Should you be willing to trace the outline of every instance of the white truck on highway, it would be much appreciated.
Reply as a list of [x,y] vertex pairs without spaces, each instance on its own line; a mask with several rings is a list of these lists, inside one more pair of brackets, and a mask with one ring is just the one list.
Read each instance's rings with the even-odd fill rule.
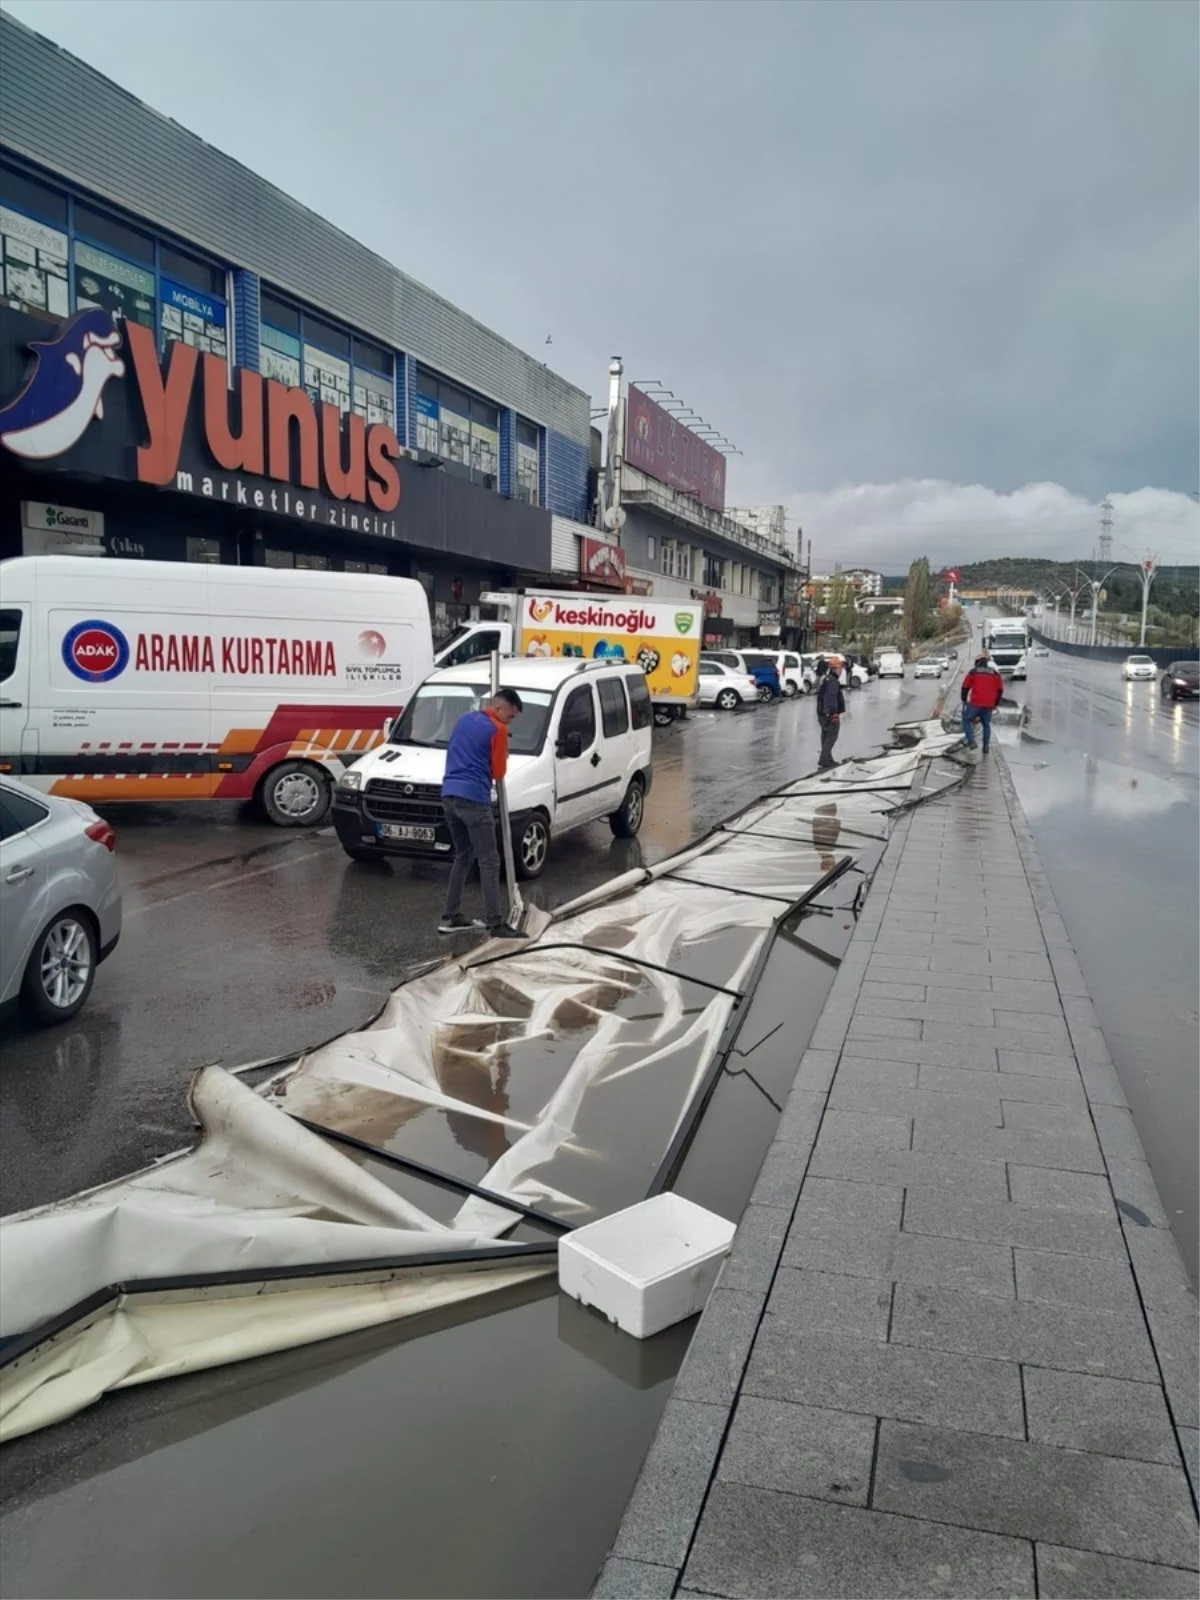
[[463,622],[435,651],[436,668],[458,667],[494,653],[533,659],[561,657],[632,662],[642,668],[649,688],[656,722],[663,723],[683,715],[698,703],[698,670],[703,628],[703,608],[699,603],[607,593],[537,590],[485,593],[480,602],[498,610],[498,619]]
[[990,619],[984,624],[983,643],[989,652],[992,664],[1002,675],[1023,681],[1027,676],[1027,663],[1032,641],[1028,621],[1023,618]]

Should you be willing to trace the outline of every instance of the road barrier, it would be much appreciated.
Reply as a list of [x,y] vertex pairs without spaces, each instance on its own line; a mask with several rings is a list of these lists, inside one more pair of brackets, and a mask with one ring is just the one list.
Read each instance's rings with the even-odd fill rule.
[[1153,647],[1092,645],[1060,640],[1036,628],[1030,628],[1034,639],[1055,651],[1079,658],[1103,661],[1118,665],[1131,654],[1149,655],[1160,669],[1176,661],[1200,659],[1200,651],[1195,646]]

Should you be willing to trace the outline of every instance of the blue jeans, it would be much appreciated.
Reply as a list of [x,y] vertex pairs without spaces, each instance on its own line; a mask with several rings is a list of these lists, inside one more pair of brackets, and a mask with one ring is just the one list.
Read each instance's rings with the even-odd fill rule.
[[976,719],[981,723],[983,749],[985,753],[990,747],[992,708],[966,704],[963,708],[962,719],[963,731],[967,747],[973,749],[975,746],[973,724]]

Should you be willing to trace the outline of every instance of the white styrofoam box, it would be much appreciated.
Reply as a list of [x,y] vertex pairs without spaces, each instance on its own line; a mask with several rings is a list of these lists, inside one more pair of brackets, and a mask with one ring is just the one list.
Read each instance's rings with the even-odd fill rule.
[[669,1191],[580,1228],[560,1239],[558,1260],[559,1284],[564,1293],[595,1309],[636,1338],[646,1338],[702,1310],[736,1230],[734,1224]]

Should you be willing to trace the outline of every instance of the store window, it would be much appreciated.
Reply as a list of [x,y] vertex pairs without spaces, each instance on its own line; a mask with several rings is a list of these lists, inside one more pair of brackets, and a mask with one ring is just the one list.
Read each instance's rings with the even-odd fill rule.
[[518,498],[530,505],[537,506],[540,501],[539,487],[540,475],[540,431],[536,425],[518,417],[516,427],[516,492]]
[[349,573],[364,574],[387,575],[387,565],[350,560],[345,560],[342,565],[342,570]]
[[66,316],[69,311],[67,197],[9,167],[0,165],[0,303],[21,311],[55,317]]
[[418,369],[416,404],[416,445],[419,450],[438,457],[447,471],[495,490],[499,480],[499,410],[495,405],[424,369]]
[[381,422],[395,430],[394,358],[391,352],[372,342],[355,336],[352,348],[353,365],[352,410],[366,420],[368,424]]
[[705,553],[703,560],[703,583],[706,588],[719,590],[724,588],[725,580],[725,561],[721,558]]
[[154,329],[156,325],[156,281],[154,267],[154,243],[152,237],[112,216],[78,203],[75,208],[74,292],[76,309],[99,306],[114,315]]
[[159,248],[159,291],[161,340],[164,350],[170,341],[179,341],[227,360],[228,354],[226,289],[224,271],[186,252],[164,245]]
[[196,536],[188,536],[186,540],[186,561],[207,564],[221,564],[221,544],[219,540]]

